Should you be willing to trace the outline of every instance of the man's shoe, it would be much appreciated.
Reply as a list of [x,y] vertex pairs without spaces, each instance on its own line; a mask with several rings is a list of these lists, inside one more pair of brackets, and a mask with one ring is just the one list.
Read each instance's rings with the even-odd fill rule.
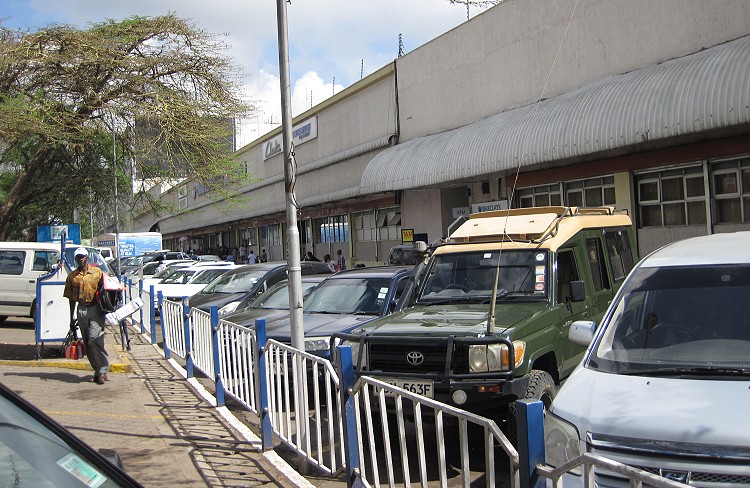
[[106,379],[106,375],[104,374],[102,374],[95,378],[95,380],[94,380],[96,384],[102,385],[105,383]]
[[108,381],[108,377],[106,373],[101,374],[100,376],[104,381]]

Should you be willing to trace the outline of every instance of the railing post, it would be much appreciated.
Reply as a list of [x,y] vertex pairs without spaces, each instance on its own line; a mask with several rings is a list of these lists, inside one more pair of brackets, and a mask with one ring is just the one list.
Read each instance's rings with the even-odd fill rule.
[[273,448],[273,433],[270,416],[267,370],[266,349],[267,342],[266,323],[266,319],[256,319],[255,324],[255,330],[257,345],[257,349],[255,352],[257,358],[258,384],[260,421],[262,446],[263,450],[269,450]]
[[545,486],[544,482],[536,472],[535,466],[545,462],[544,428],[544,403],[539,400],[525,399],[516,401],[518,447],[520,466],[520,488],[541,488]]
[[[142,307],[139,312],[141,334],[143,335],[145,333],[144,320],[144,308]],[[139,280],[138,285],[138,296],[142,298],[143,294],[143,282]]]
[[218,337],[219,322],[217,306],[211,306],[210,311],[213,352],[213,356],[216,396],[217,406],[224,406],[225,404],[223,381],[220,369],[220,353]]
[[160,313],[160,324],[162,333],[164,354],[165,354],[165,359],[170,359],[170,346],[166,329],[167,326],[166,323],[163,306],[163,293],[161,290],[157,292],[157,294]]
[[183,309],[182,307],[184,329],[186,362],[186,372],[187,378],[192,378],[194,375],[194,365],[192,357],[192,337],[191,332],[190,309],[187,297],[183,297]]
[[340,390],[342,409],[341,413],[343,421],[345,453],[345,461],[347,472],[347,483],[348,487],[362,486],[360,463],[357,440],[358,432],[355,410],[355,397],[353,393],[355,378],[351,348],[350,346],[336,346],[336,365],[340,379]]
[[154,300],[154,285],[150,285],[149,292],[149,302],[150,324],[151,344],[157,344],[156,335],[156,320]]

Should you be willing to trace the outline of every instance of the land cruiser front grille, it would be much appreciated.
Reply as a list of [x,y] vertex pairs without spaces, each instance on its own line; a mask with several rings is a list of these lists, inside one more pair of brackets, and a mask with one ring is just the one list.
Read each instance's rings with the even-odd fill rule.
[[[373,343],[369,344],[368,356],[370,369],[375,371],[409,373],[433,373],[442,374],[445,370],[447,357],[449,362],[454,354],[448,353],[447,344],[419,344]],[[421,358],[420,363],[416,360]]]

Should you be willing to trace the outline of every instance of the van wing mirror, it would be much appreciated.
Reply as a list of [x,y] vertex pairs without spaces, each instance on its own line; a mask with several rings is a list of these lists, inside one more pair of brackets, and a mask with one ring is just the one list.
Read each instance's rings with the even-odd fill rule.
[[588,346],[593,339],[596,328],[596,322],[582,320],[573,322],[569,330],[569,340],[575,344],[582,346]]
[[578,280],[570,282],[571,290],[571,302],[579,302],[585,300],[586,295],[584,281]]

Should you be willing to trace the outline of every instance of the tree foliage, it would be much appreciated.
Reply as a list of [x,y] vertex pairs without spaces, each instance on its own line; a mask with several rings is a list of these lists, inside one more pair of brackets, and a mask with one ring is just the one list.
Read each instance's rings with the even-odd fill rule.
[[[232,119],[247,115],[252,108],[240,98],[239,72],[224,54],[227,47],[220,36],[210,34],[173,15],[154,17],[133,17],[120,21],[110,20],[81,29],[59,24],[28,33],[0,27],[0,197],[0,239],[21,238],[38,224],[70,219],[72,208],[88,209],[93,195],[99,205],[112,204],[112,137],[115,137],[122,180],[131,181],[124,168],[131,163],[141,182],[175,181],[189,174],[208,184],[221,196],[229,196],[234,185],[245,178],[230,144],[233,130]],[[148,191],[139,192],[147,199]]]

